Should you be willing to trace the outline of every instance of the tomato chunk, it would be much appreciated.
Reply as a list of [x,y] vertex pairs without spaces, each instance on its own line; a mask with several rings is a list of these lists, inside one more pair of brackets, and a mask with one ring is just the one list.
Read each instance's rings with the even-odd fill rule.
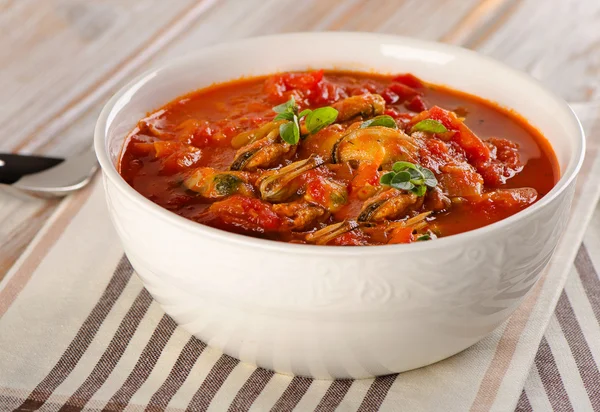
[[413,75],[409,73],[403,73],[405,74],[400,74],[391,79],[395,82],[401,83],[409,87],[414,88],[419,88],[423,87],[423,83],[420,79]]
[[178,125],[176,130],[178,139],[182,142],[199,148],[205,147],[211,142],[211,138],[215,131],[209,124],[207,121],[201,121],[194,119],[189,119]]
[[444,125],[448,130],[457,132],[452,136],[452,140],[456,142],[465,152],[470,162],[483,162],[489,160],[491,156],[490,148],[476,135],[453,113],[434,105],[431,109],[422,112],[411,120],[411,126],[423,120],[428,119],[436,120]]
[[153,144],[156,158],[161,161],[161,173],[168,175],[173,174],[195,166],[200,162],[202,155],[201,150],[193,146],[175,141],[158,141]]
[[412,98],[421,94],[418,90],[400,83],[391,83],[387,88],[383,90],[382,95],[388,104],[393,104],[406,101],[412,99]]
[[518,145],[505,139],[491,138],[485,141],[492,150],[492,158],[486,162],[482,162],[476,166],[483,178],[486,184],[494,187],[498,187],[506,183],[506,181],[514,176],[523,169],[518,151]]
[[346,91],[325,79],[323,69],[317,71],[302,73],[289,73],[273,75],[266,80],[264,84],[264,90],[267,94],[270,101],[278,103],[288,100],[293,96],[300,107],[328,105],[342,98],[347,97]]
[[425,102],[421,96],[417,95],[418,96],[415,96],[409,101],[405,104],[405,107],[409,110],[413,111],[414,112],[420,112],[426,110],[427,110],[427,106]]

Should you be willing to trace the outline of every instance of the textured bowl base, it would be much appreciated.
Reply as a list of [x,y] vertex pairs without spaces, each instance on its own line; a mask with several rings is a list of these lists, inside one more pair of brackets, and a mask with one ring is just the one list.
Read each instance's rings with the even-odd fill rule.
[[[350,328],[338,329],[339,325],[318,322],[314,319],[298,319],[263,314],[200,299],[177,288],[149,269],[132,254],[128,253],[128,258],[150,293],[166,312],[183,328],[208,345],[248,364],[271,370],[284,375],[301,376],[319,379],[363,379],[403,372],[436,363],[468,348],[493,330],[498,325],[490,326],[479,335],[466,337],[443,335],[441,330],[437,341],[443,341],[444,345],[434,345],[400,337],[396,340],[385,339],[381,334],[381,326],[351,324]],[[389,326],[390,330],[396,329],[392,322]]]

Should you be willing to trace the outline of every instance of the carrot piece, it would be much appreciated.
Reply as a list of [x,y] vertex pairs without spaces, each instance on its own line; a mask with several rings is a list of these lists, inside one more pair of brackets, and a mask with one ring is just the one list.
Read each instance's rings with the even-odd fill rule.
[[402,228],[397,228],[393,230],[391,238],[388,243],[389,244],[411,243],[414,239],[413,233],[413,228],[409,227],[400,227]]

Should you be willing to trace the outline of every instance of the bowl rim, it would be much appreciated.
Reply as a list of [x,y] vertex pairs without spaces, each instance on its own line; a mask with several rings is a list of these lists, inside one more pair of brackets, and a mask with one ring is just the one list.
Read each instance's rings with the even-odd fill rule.
[[[252,37],[219,44],[203,48],[147,70],[134,78],[114,93],[103,108],[96,123],[94,135],[94,148],[103,173],[123,194],[148,211],[163,220],[187,231],[219,241],[246,247],[298,254],[329,256],[366,256],[395,254],[401,252],[414,252],[442,248],[455,244],[466,243],[500,232],[522,221],[546,207],[571,185],[581,168],[585,153],[585,136],[581,123],[569,105],[561,98],[546,88],[537,80],[526,73],[512,68],[503,63],[474,51],[453,45],[401,36],[386,34],[359,32],[299,32]],[[544,197],[532,205],[517,213],[499,221],[480,228],[446,237],[439,238],[432,242],[416,242],[405,244],[343,247],[287,243],[238,234],[204,225],[185,218],[156,204],[139,193],[124,180],[111,160],[107,145],[107,131],[114,116],[113,112],[123,97],[157,72],[198,59],[205,55],[229,48],[242,46],[251,47],[253,43],[288,39],[301,36],[306,42],[311,38],[330,37],[332,41],[339,37],[347,40],[351,37],[365,39],[370,38],[372,42],[400,44],[416,48],[440,51],[459,57],[464,56],[471,59],[485,61],[535,86],[561,107],[574,122],[577,133],[577,147],[567,166],[554,186]]]

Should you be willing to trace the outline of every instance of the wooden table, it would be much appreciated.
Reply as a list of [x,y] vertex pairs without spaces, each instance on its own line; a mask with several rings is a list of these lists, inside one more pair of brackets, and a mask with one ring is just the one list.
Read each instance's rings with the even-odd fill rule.
[[[569,100],[586,102],[600,97],[600,1],[596,0],[286,0],[178,0],[171,1],[135,0],[0,0],[0,151],[68,156],[81,151],[91,144],[94,123],[106,99],[128,79],[151,66],[204,46],[245,37],[282,32],[336,30],[385,32],[446,42],[474,49],[542,78],[545,83]],[[0,191],[0,280],[60,203],[56,200],[21,198]]]

